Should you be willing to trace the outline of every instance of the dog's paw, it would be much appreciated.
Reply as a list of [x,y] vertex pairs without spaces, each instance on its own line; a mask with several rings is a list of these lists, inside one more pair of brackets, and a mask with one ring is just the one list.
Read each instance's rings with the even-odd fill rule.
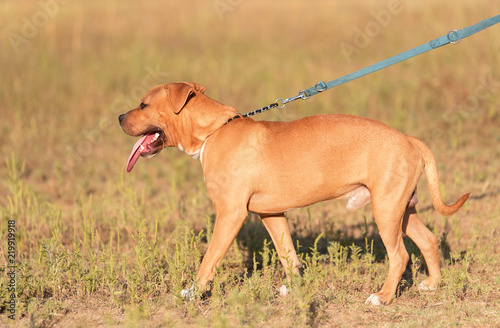
[[183,289],[181,292],[181,297],[186,300],[190,301],[193,300],[194,296],[194,286],[193,286],[188,289]]
[[383,303],[381,299],[378,295],[374,294],[372,294],[365,302],[365,304],[369,305],[373,305],[378,306],[383,305]]
[[437,290],[437,287],[428,286],[423,282],[419,284],[418,287],[419,290],[428,291],[433,291]]
[[279,292],[281,296],[285,296],[291,291],[285,286],[287,285],[283,285],[279,288]]

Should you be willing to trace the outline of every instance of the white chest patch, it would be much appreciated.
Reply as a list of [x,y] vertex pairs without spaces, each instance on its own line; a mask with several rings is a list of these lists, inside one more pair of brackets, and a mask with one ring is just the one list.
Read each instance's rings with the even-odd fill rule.
[[179,150],[180,150],[193,157],[193,159],[198,159],[200,155],[201,148],[198,150],[193,152],[189,152],[184,149],[181,143],[179,143],[178,146]]
[[201,148],[193,152],[189,152],[185,150],[181,143],[178,144],[178,149],[193,157],[193,159],[200,159],[200,162],[202,162],[202,157],[206,142],[207,142],[208,138],[204,141],[204,142]]

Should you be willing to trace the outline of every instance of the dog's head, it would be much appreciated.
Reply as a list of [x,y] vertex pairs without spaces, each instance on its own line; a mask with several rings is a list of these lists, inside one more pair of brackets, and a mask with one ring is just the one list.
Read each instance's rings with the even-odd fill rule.
[[205,87],[196,83],[181,82],[161,85],[155,87],[147,92],[140,102],[139,107],[119,116],[120,125],[124,132],[132,136],[142,136],[134,146],[127,162],[127,173],[132,169],[139,157],[149,158],[154,156],[166,147],[178,147],[193,155],[199,152],[204,141],[217,129],[223,125],[230,118],[235,116],[237,112],[234,108],[220,104],[204,95]]

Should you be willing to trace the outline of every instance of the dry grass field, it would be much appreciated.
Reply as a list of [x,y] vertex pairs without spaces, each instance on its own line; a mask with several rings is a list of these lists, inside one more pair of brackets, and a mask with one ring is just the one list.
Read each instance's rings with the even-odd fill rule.
[[[419,291],[417,286],[427,275],[422,256],[410,239],[404,239],[411,259],[392,305],[381,307],[363,305],[366,298],[381,287],[388,270],[388,261],[369,207],[349,214],[343,201],[326,202],[287,213],[304,267],[303,276],[291,279],[289,296],[279,296],[278,288],[286,281],[269,236],[257,217],[250,215],[217,274],[210,291],[189,302],[180,298],[180,290],[192,284],[211,235],[215,212],[205,189],[200,163],[176,149],[165,150],[153,160],[140,159],[132,173],[125,173],[125,162],[135,140],[121,132],[116,116],[138,106],[140,97],[154,85],[176,81],[193,81],[206,85],[206,94],[243,112],[267,105],[279,97],[290,97],[322,80],[329,81],[458,29],[498,14],[496,5],[486,0],[429,1],[247,1],[225,0],[195,1],[76,1],[66,0],[16,1],[2,0],[0,10],[0,326],[23,327],[500,327],[500,26],[493,27],[454,45],[449,45],[286,107],[256,116],[256,120],[290,120],[321,113],[347,113],[373,118],[425,141],[436,155],[444,200],[451,203],[467,191],[473,194],[464,207],[453,216],[443,217],[433,210],[425,179],[421,179],[418,193],[421,218],[439,238],[443,279],[438,291]],[[15,299],[9,291],[10,280],[16,278]],[[9,268],[12,252],[15,248],[15,269]],[[15,244],[8,232],[15,233]]]

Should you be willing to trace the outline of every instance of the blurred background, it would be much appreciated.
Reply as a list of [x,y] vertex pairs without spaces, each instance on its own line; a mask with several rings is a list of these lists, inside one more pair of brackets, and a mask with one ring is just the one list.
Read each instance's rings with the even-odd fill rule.
[[[74,201],[75,195],[100,191],[107,182],[120,176],[129,151],[135,140],[123,134],[117,123],[117,115],[136,107],[143,94],[154,85],[177,81],[194,81],[205,85],[209,96],[244,112],[267,105],[279,97],[290,97],[322,80],[329,81],[443,35],[452,28],[459,29],[489,17],[491,4],[487,1],[462,1],[452,6],[431,1],[369,1],[344,3],[325,1],[312,4],[301,1],[145,1],[1,1],[0,99],[2,111],[0,147],[3,159],[13,155],[26,163],[28,182],[48,200]],[[366,116],[384,122],[405,133],[414,135],[429,143],[438,156],[445,151],[474,147],[473,160],[466,165],[481,165],[492,160],[498,161],[498,108],[500,43],[497,28],[493,27],[455,45],[450,45],[339,87],[306,101],[295,102],[282,111],[275,110],[254,119],[288,120],[319,113],[347,113]],[[163,172],[167,177],[180,175],[175,167],[186,166],[187,174],[199,175],[199,165],[174,149],[151,161],[142,160],[126,181],[133,185],[135,177]],[[5,179],[5,163],[0,163],[1,174]],[[454,167],[466,164],[460,160]]]

